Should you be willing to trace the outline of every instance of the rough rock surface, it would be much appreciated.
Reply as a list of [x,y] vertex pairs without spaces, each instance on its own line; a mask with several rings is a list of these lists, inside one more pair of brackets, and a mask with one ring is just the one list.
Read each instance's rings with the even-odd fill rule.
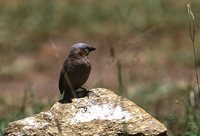
[[9,123],[5,131],[4,135],[13,136],[48,136],[46,135],[53,136],[89,136],[87,135],[96,136],[124,136],[128,135],[137,136],[167,136],[167,131],[166,127],[142,109],[132,102],[115,94],[111,91],[106,89],[99,88],[90,90],[89,97],[74,99],[72,103],[67,103],[63,104],[59,102],[55,103],[51,109],[46,112],[42,112],[32,117],[28,117],[24,119],[12,122]]

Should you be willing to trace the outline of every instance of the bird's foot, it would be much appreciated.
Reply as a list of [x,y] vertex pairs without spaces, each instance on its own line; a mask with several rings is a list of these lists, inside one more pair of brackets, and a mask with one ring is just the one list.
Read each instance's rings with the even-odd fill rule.
[[86,96],[88,96],[89,91],[87,89],[80,87],[80,89],[76,90],[76,97],[78,98],[82,98]]
[[100,97],[100,96],[96,94],[92,91],[90,91],[82,87],[80,87],[85,94],[86,97],[87,95],[88,99],[91,95],[92,96]]
[[59,102],[63,104],[66,103],[71,103],[73,101],[71,99],[67,98],[68,99],[64,98],[58,101]]

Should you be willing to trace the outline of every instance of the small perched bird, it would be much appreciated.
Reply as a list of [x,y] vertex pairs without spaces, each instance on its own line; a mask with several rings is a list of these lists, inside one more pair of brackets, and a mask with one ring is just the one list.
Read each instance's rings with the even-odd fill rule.
[[88,58],[89,53],[92,51],[96,50],[96,48],[92,47],[85,43],[76,43],[71,47],[68,58],[65,61],[63,65],[63,67],[60,73],[59,86],[60,93],[63,94],[64,92],[64,95],[62,101],[67,102],[71,102],[71,99],[75,97],[76,97],[74,91],[80,88],[84,89],[81,86],[86,82],[89,76],[91,69],[91,64]]

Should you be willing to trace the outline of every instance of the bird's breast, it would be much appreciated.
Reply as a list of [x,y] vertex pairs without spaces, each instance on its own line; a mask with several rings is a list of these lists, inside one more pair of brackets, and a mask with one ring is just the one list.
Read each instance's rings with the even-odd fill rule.
[[70,67],[71,68],[67,67],[69,68],[67,73],[66,74],[68,75],[70,82],[71,80],[71,84],[72,84],[74,89],[77,89],[81,87],[87,80],[89,76],[91,69],[91,65],[88,59],[82,58],[84,59],[79,59],[75,61],[71,62]]

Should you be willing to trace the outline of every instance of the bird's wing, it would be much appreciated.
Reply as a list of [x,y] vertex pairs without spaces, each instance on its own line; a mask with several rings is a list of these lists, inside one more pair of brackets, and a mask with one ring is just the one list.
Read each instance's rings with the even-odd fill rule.
[[63,65],[63,67],[60,73],[59,84],[59,88],[61,95],[66,88],[66,85],[62,84],[66,82],[65,79],[65,74],[68,73],[69,69],[71,69],[70,60],[68,59],[66,59]]
[[59,88],[61,95],[63,92],[64,88],[63,84],[64,76],[63,69],[60,73],[59,84]]

